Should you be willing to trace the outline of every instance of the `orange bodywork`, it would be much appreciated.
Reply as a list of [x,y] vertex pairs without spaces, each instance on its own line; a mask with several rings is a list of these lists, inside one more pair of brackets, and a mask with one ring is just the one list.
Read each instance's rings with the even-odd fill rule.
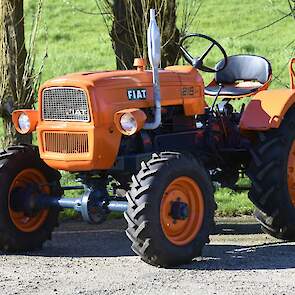
[[[90,113],[90,122],[47,121],[42,120],[42,115],[40,111],[36,129],[40,154],[42,159],[50,166],[56,169],[71,171],[103,170],[110,169],[115,162],[120,146],[122,134],[115,125],[114,116],[117,112],[127,109],[144,109],[154,107],[154,102],[151,71],[137,70],[125,71],[93,72],[72,74],[48,81],[39,89],[39,102],[40,110],[42,109],[42,93],[44,89],[52,87],[70,87],[82,89],[87,94]],[[206,104],[204,98],[204,84],[201,76],[196,69],[190,66],[176,66],[160,71],[161,99],[162,106],[168,106],[183,105],[185,116],[191,116],[204,113]],[[143,100],[128,100],[127,88],[145,88],[148,96]]]
[[259,130],[261,131],[279,127],[286,113],[289,109],[295,102],[295,90],[283,89],[279,89],[277,90],[269,90],[260,92],[250,101],[245,110],[242,116],[240,123],[240,130]]

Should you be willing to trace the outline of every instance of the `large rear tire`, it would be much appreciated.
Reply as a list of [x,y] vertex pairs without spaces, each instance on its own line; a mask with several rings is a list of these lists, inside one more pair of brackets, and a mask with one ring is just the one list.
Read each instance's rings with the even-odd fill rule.
[[261,224],[263,231],[279,239],[288,240],[295,240],[295,110],[293,107],[286,115],[280,127],[269,131],[260,133],[256,144],[253,149],[253,159],[249,169],[248,175],[252,181],[252,187],[249,193],[249,197],[256,206],[255,216]]
[[8,148],[0,153],[0,250],[11,252],[39,249],[45,241],[51,239],[51,234],[54,228],[58,223],[59,210],[54,208],[27,212],[14,209],[13,204],[16,190],[29,191],[33,195],[41,192],[50,195],[60,194],[61,190],[59,182],[60,176],[59,172],[48,167],[40,158],[37,148],[30,146],[22,145],[20,146],[13,146]]
[[132,242],[132,249],[137,254],[146,262],[153,265],[165,267],[176,266],[181,264],[188,263],[195,257],[199,257],[204,246],[209,240],[210,228],[214,223],[214,216],[215,204],[213,196],[213,188],[209,177],[206,171],[200,163],[191,155],[183,155],[176,153],[163,153],[159,155],[154,154],[151,160],[146,163],[142,162],[142,168],[137,175],[132,178],[133,182],[130,191],[127,195],[129,206],[128,211],[124,214],[128,224],[127,235]]

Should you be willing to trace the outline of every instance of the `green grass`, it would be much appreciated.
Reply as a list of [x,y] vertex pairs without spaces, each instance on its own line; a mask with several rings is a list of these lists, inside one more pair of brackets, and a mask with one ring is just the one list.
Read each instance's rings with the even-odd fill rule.
[[[52,0],[48,1],[44,1],[42,25],[39,36],[39,46],[38,50],[42,56],[47,47],[48,56],[45,67],[42,79],[44,81],[57,76],[72,72],[97,69],[113,69],[115,66],[115,62],[110,41],[101,17],[82,14],[72,9],[72,6],[65,2],[74,3],[79,7],[94,11],[95,8],[94,1],[89,0],[85,1],[73,1]],[[25,4],[26,19],[30,20],[33,11],[37,1],[27,0]],[[26,22],[28,30],[31,22]]]
[[217,216],[225,217],[232,217],[246,215],[251,215],[253,211],[254,207],[254,206],[248,198],[246,193],[245,192],[241,193],[236,193],[228,189],[224,188],[223,189],[219,189],[215,194],[215,198],[218,206],[216,213]]
[[[200,32],[211,36],[220,42],[225,48],[229,55],[241,53],[258,54],[266,57],[272,62],[274,75],[278,75],[283,71],[281,79],[284,83],[288,83],[288,74],[286,64],[294,51],[294,44],[286,49],[286,45],[294,39],[294,21],[291,17],[271,27],[244,37],[238,38],[239,35],[263,26],[282,16],[280,10],[288,12],[288,6],[287,1],[279,0],[250,0],[246,2],[238,0],[203,0],[201,9],[189,31],[194,32]],[[44,53],[47,42],[48,56],[43,76],[43,81],[56,76],[71,72],[98,69],[98,70],[115,69],[115,60],[108,34],[101,17],[97,15],[85,15],[73,9],[71,4],[73,3],[80,8],[95,12],[95,5],[93,0],[78,0],[72,1],[51,0],[44,1],[42,25],[39,36],[39,50],[40,56]],[[26,28],[28,33],[30,27],[30,21],[37,1],[25,0]],[[217,54],[213,54],[209,61],[215,63],[218,59]],[[191,50],[197,53],[200,45],[196,42]],[[278,81],[274,81],[273,87],[281,86]],[[206,75],[206,80],[212,77]]]
[[[275,88],[282,87],[282,84],[288,84],[287,62],[294,53],[294,45],[286,47],[294,38],[294,20],[289,18],[271,27],[244,37],[238,38],[239,35],[263,26],[282,16],[280,10],[288,11],[287,1],[279,0],[251,0],[247,1],[233,0],[204,0],[198,15],[189,31],[203,33],[211,36],[219,41],[225,48],[229,55],[242,53],[255,54],[267,57],[272,62],[274,76],[280,75],[280,81],[275,79],[271,87]],[[79,0],[71,1],[51,0],[44,2],[42,25],[38,41],[38,49],[39,63],[47,47],[48,56],[43,74],[42,81],[71,72],[93,70],[115,69],[115,60],[111,43],[101,17],[82,14],[72,9],[71,3],[75,3],[77,7],[91,11],[95,11],[94,0]],[[253,206],[247,198],[246,193],[236,194],[227,189],[219,189],[215,195],[219,206],[218,215],[229,215],[233,216],[252,213]],[[25,0],[26,30],[30,30],[30,21],[37,1]],[[218,60],[219,56],[215,52],[208,61],[213,64]],[[195,43],[192,49],[195,53],[199,52],[199,44]],[[65,175],[64,184],[73,180]],[[205,81],[209,82],[212,76],[204,75]]]

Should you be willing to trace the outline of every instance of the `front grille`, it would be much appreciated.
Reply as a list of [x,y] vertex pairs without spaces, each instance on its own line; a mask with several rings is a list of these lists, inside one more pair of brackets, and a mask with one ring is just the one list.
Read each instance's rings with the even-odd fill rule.
[[88,139],[88,134],[86,133],[61,133],[49,132],[45,132],[44,135],[44,148],[45,152],[49,152],[67,154],[84,154],[89,152]]
[[42,95],[42,119],[45,120],[71,121],[88,122],[90,121],[89,110],[87,96],[84,90],[78,88],[70,87],[51,87],[43,90]]

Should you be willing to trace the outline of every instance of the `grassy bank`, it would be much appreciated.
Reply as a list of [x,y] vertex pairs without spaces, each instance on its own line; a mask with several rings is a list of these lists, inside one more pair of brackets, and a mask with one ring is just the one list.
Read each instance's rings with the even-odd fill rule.
[[[282,11],[288,12],[287,1],[279,0],[250,0],[246,2],[238,0],[204,0],[200,10],[190,30],[192,32],[200,32],[211,36],[219,41],[225,48],[229,55],[241,53],[255,54],[267,57],[272,64],[275,78],[272,87],[277,88],[288,84],[287,61],[294,53],[294,45],[287,46],[294,38],[294,21],[291,17],[266,29],[241,37],[245,33],[264,26],[282,16]],[[39,60],[47,48],[48,57],[45,66],[42,81],[71,72],[94,70],[115,69],[115,60],[110,41],[101,16],[83,14],[74,9],[72,3],[78,8],[93,12],[97,11],[93,0],[79,0],[71,1],[51,0],[44,2],[42,25],[38,40],[38,52]],[[253,208],[245,193],[236,194],[226,189],[219,189],[216,194],[218,205],[218,214],[231,216],[249,214]],[[37,1],[25,0],[26,27],[28,32],[30,26],[30,20]],[[210,59],[213,64],[216,60],[217,56],[213,54]],[[206,82],[213,78],[209,75],[204,75]],[[72,178],[66,177],[64,183],[71,182]],[[197,50],[197,45],[193,50]]]
[[[283,71],[280,79],[284,84],[288,83],[288,74],[285,66],[294,49],[294,45],[286,47],[294,38],[294,20],[290,17],[266,29],[241,37],[242,34],[262,27],[281,17],[283,11],[288,13],[288,6],[287,1],[279,0],[250,0],[246,2],[238,0],[203,0],[201,8],[189,32],[200,32],[211,36],[220,42],[225,48],[229,55],[241,53],[255,54],[265,56],[271,61],[275,77]],[[44,2],[42,28],[39,37],[39,50],[40,56],[47,46],[48,56],[43,76],[43,81],[56,76],[75,71],[113,69],[115,68],[115,61],[108,35],[101,16],[97,15],[87,15],[75,10],[73,6],[95,13],[97,11],[93,0],[78,0],[72,1],[51,0]],[[26,27],[28,31],[30,27],[30,21],[37,1],[25,0]],[[279,80],[274,80],[273,87],[281,86]],[[210,59],[215,62],[217,57],[213,54]],[[197,51],[198,44],[194,44],[192,49]]]

